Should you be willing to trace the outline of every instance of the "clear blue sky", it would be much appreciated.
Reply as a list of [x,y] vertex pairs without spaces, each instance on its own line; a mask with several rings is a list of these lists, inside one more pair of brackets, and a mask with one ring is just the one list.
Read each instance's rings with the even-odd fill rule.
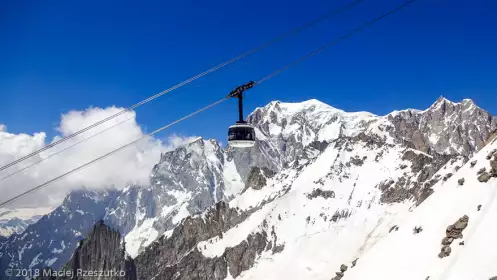
[[[156,93],[316,17],[351,0],[264,1],[260,0],[185,1],[1,1],[0,7],[0,123],[6,124],[11,132],[27,132],[47,131],[51,137],[61,114],[71,109],[84,109],[90,106],[129,106]],[[490,112],[497,113],[497,0],[418,0],[413,5],[305,62],[251,90],[245,103],[248,112],[273,100],[300,101],[315,98],[346,111],[368,111],[378,114],[385,114],[395,109],[412,108],[425,109],[441,95],[455,101],[470,97]],[[362,4],[299,35],[286,40],[171,93],[138,109],[138,122],[149,131],[222,97],[239,84],[262,77],[273,70],[335,38],[366,21],[401,3],[403,0],[365,0]],[[186,135],[200,135],[224,140],[227,126],[236,120],[236,103],[234,99],[169,130]]]

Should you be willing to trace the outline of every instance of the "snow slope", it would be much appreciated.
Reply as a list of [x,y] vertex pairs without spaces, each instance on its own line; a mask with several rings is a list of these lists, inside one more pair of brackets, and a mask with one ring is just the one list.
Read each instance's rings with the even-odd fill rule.
[[[487,279],[497,275],[497,179],[493,178],[488,183],[482,183],[477,180],[477,171],[482,168],[489,168],[489,162],[486,158],[487,154],[497,147],[496,141],[481,150],[470,162],[477,159],[477,165],[471,168],[471,163],[466,164],[450,179],[446,183],[441,182],[434,187],[435,193],[411,213],[407,214],[404,221],[399,224],[399,230],[391,234],[375,246],[359,260],[355,268],[346,273],[344,280],[369,279],[395,280],[400,279],[425,279],[428,275],[430,280],[474,280]],[[453,223],[464,215],[469,215],[468,227],[463,231],[464,246],[458,245],[460,239],[453,242],[451,256],[441,259],[437,257],[447,226]],[[414,235],[412,230],[414,226],[423,226],[422,233]],[[457,181],[461,178],[465,179],[464,185],[460,186]],[[476,210],[478,205],[482,205],[481,211]]]
[[[300,173],[292,169],[282,173],[269,180],[266,186],[260,190],[249,189],[229,203],[231,207],[246,210],[258,207],[265,200],[277,197],[273,202],[263,206],[238,226],[224,233],[222,238],[216,237],[198,244],[197,248],[207,257],[219,256],[229,247],[233,247],[241,242],[252,232],[267,231],[275,246],[284,245],[283,251],[275,254],[270,251],[264,252],[252,269],[241,274],[237,279],[330,279],[333,274],[332,268],[339,267],[342,263],[353,260],[366,251],[394,225],[401,213],[408,213],[410,202],[393,205],[381,205],[376,203],[382,193],[374,187],[386,178],[396,179],[402,175],[398,167],[402,162],[401,158],[403,151],[401,147],[389,149],[383,155],[383,161],[375,162],[376,149],[370,150],[358,142],[350,152],[331,146]],[[360,155],[368,157],[361,166],[353,167],[331,178],[325,179],[330,169],[337,169],[355,155]],[[316,188],[326,191],[334,191],[334,197],[328,199],[320,197],[309,199],[308,195]],[[319,178],[325,178],[318,183]]]
[[[443,144],[450,148],[438,154],[435,150],[441,147],[432,130],[442,130],[449,135],[458,129],[457,118],[461,115],[457,108],[462,107],[467,114],[471,107],[441,99],[425,111],[408,111],[422,121],[423,125],[416,124],[412,130],[429,128],[420,142],[414,135],[420,131],[413,131],[411,142],[405,145],[388,132],[397,129],[394,123],[399,121],[364,113],[347,113],[311,100],[297,105],[274,102],[251,115],[254,120],[261,124],[261,130],[274,146],[287,147],[288,142],[292,144],[293,151],[282,150],[282,156],[290,165],[268,181],[261,190],[249,189],[229,202],[230,207],[249,212],[258,209],[241,223],[218,236],[198,243],[196,248],[207,258],[219,257],[229,249],[241,244],[252,233],[265,232],[273,248],[278,247],[278,251],[266,250],[256,258],[255,265],[234,279],[332,279],[342,263],[350,266],[357,259],[357,266],[349,269],[341,279],[424,279],[430,275],[436,279],[456,279],[440,266],[433,265],[441,248],[440,243],[445,234],[445,228],[464,214],[477,212],[474,200],[467,201],[469,197],[490,197],[494,191],[471,192],[471,185],[477,184],[476,173],[484,164],[480,157],[486,157],[489,147],[480,152],[477,157],[481,163],[476,166],[462,166],[468,159],[463,156],[478,148],[478,144],[463,151],[461,143],[453,141]],[[432,266],[430,271],[418,270],[417,260],[403,258],[407,246],[395,239],[404,234],[410,238],[422,238],[426,231],[439,233],[432,243],[433,251],[425,253],[422,245],[413,241],[413,254]],[[428,123],[426,115],[444,115],[447,106],[453,106],[448,117],[447,126],[436,127]],[[315,139],[328,141],[330,145],[323,151],[316,154],[309,153],[309,146]],[[450,210],[463,202],[448,200],[446,209],[438,210],[444,204],[436,199],[440,196],[454,196],[464,200],[466,204],[457,211]],[[412,216],[421,211],[428,217],[436,212],[442,219],[423,223],[421,218],[412,220]],[[332,197],[308,197],[316,189],[333,193]],[[469,176],[472,171],[472,179],[467,178],[464,186],[458,188],[458,179]],[[420,235],[413,235],[414,226],[422,226],[425,230]],[[370,266],[360,270],[363,261],[370,255]],[[432,196],[420,194],[424,188],[436,191]],[[379,249],[382,245],[397,251],[388,254]],[[440,262],[456,257],[456,253]],[[424,146],[429,148],[420,150],[414,149]],[[377,274],[369,272],[374,267]],[[433,230],[425,229],[425,223]],[[381,186],[390,181],[390,185]]]

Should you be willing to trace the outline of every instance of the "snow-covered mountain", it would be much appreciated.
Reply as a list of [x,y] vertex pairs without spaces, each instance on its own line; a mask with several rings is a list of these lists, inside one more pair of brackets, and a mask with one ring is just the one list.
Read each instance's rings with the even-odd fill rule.
[[[383,238],[367,252],[362,255],[356,267],[348,271],[344,280],[367,279],[406,279],[468,280],[473,279],[489,279],[497,276],[497,241],[495,237],[497,233],[497,138],[494,137],[491,142],[449,179],[434,186],[434,193],[422,204],[411,212],[402,216],[397,225],[396,230],[390,233],[387,238]],[[422,229],[419,233],[412,232],[415,227]]]
[[[221,202],[200,215],[186,218],[179,226],[156,241],[135,259],[139,279],[281,279],[347,279],[346,270],[360,263],[361,258],[399,229],[405,219],[436,192],[438,186],[458,184],[461,168],[474,153],[484,147],[486,138],[496,129],[495,118],[479,108],[451,102],[442,98],[425,111],[406,110],[381,117],[366,113],[345,113],[314,100],[296,104],[273,102],[266,107],[257,109],[248,119],[258,127],[258,137],[277,153],[282,168],[276,172],[264,172],[263,168],[251,172],[245,190],[228,203]],[[439,140],[434,139],[435,133],[453,136],[470,137],[476,141]],[[383,279],[381,269],[389,269],[389,263],[384,263],[376,278],[368,277],[367,270],[359,279]],[[416,279],[397,272],[390,279]],[[441,121],[432,116],[445,116],[448,121]],[[477,125],[477,130],[462,131],[466,128]],[[381,263],[380,253],[371,259]],[[412,235],[414,225],[406,230]],[[430,211],[438,211],[436,203]],[[403,244],[397,244],[395,248],[401,250]],[[390,258],[399,258],[401,251]]]
[[[123,190],[92,194],[95,203],[76,208],[70,206],[71,199],[26,230],[24,240],[14,235],[5,242],[0,252],[4,254],[0,267],[39,267],[48,265],[58,269],[67,261],[76,247],[77,240],[90,231],[94,223],[100,219],[125,236],[126,249],[134,259],[139,279],[196,279],[190,275],[198,275],[202,279],[331,279],[343,264],[348,264],[357,258],[361,259],[391,236],[405,219],[437,194],[437,187],[455,181],[468,159],[485,146],[487,138],[497,129],[497,119],[468,100],[457,103],[441,98],[425,111],[409,109],[381,116],[365,112],[348,113],[315,100],[298,103],[273,102],[254,111],[247,119],[255,126],[258,140],[256,147],[246,150],[222,149],[216,141],[200,138],[183,147],[162,155],[151,174],[149,186],[129,186]],[[41,254],[16,254],[21,250],[28,253],[64,241],[65,248],[44,249]],[[48,229],[57,227],[66,222],[65,229],[80,233],[59,235]],[[75,214],[80,212],[85,221],[78,225],[67,222],[76,220]]]
[[123,189],[110,205],[104,220],[126,235],[127,249],[132,256],[136,256],[141,249],[148,245],[164,232],[172,228],[182,219],[192,214],[202,212],[208,207],[220,200],[228,200],[240,191],[244,184],[234,165],[234,161],[227,158],[228,157],[216,141],[199,138],[194,141],[173,151],[163,154],[158,164],[153,169],[150,181],[150,186],[146,187],[133,186]]
[[29,208],[7,209],[0,209],[0,236],[7,238],[14,233],[21,234],[27,227],[27,226],[36,222],[44,215],[52,211],[52,209],[47,207],[41,207],[39,208]]
[[30,269],[38,269],[48,266],[58,268],[67,262],[76,247],[78,241],[88,234],[89,231],[96,222],[104,217],[106,209],[111,199],[115,196],[115,192],[111,191],[107,191],[99,192],[87,190],[74,191],[66,197],[62,204],[49,214],[42,217],[35,223],[30,225],[20,234],[15,233],[2,243],[0,241],[0,268],[4,272],[7,268]]

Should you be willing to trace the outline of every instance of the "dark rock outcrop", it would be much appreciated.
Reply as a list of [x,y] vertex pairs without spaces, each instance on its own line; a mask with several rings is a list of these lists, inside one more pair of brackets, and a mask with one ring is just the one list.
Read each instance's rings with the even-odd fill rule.
[[261,168],[257,167],[253,167],[250,171],[243,191],[244,192],[249,188],[251,188],[255,190],[259,190],[266,186],[267,182],[267,178],[269,178],[273,177],[275,173],[269,169],[265,167]]
[[497,153],[497,149],[492,149],[494,150],[490,151],[486,158],[488,160],[490,160],[494,155],[495,154]]
[[[244,221],[251,213],[258,210],[258,207],[245,212],[229,207],[228,203],[221,201],[201,215],[187,217],[175,228],[169,237],[162,236],[143,251],[135,260],[137,267],[138,279],[149,279],[157,275],[170,275],[163,273],[179,272],[185,269],[195,269],[190,262],[197,263],[200,270],[202,266],[215,264],[218,260],[205,259],[202,255],[195,252],[198,243],[220,235]],[[258,255],[266,246],[266,233],[262,232],[248,237],[246,241],[247,244],[242,243],[231,249],[227,249],[225,252],[226,257],[233,256],[238,256],[239,253],[243,253],[241,257],[252,259],[255,251]],[[197,279],[219,279],[209,274],[204,278],[194,278]],[[191,279],[181,273],[182,277],[174,279]],[[245,261],[245,264],[251,264],[251,261]],[[237,269],[246,269],[243,265]],[[235,268],[230,265],[230,271]],[[158,279],[169,279],[167,278],[155,278]],[[203,272],[208,272],[211,270],[207,270]]]
[[452,173],[448,173],[443,177],[443,181],[446,181],[452,177],[454,175]]
[[[469,221],[469,217],[465,214],[464,216],[460,218],[453,224],[448,226],[446,230],[446,236],[443,238],[442,243],[442,247],[440,252],[438,255],[439,258],[442,258],[450,256],[451,252],[451,248],[450,246],[455,239],[459,239],[463,238],[463,233],[462,235],[463,230],[467,227]],[[464,241],[458,244],[460,245],[464,245]]]
[[376,186],[376,188],[378,188],[383,191],[385,191],[392,186],[395,182],[396,181],[389,179],[391,180],[387,180],[383,181]]
[[490,160],[491,173],[494,175],[497,175],[497,155],[495,155],[493,160]]
[[364,159],[365,161],[366,157],[360,158],[359,156],[355,156],[355,157],[350,158],[350,163],[351,163],[357,166],[362,166],[364,163]]
[[[106,280],[120,279],[129,280],[137,280],[136,269],[133,259],[126,255],[125,242],[122,242],[120,233],[110,228],[101,221],[93,226],[93,229],[86,238],[79,242],[78,246],[69,261],[61,270],[65,272],[67,276],[57,277],[56,280],[73,279],[77,279],[81,280],[85,279],[94,278]],[[90,273],[91,271],[93,276],[83,273]]]
[[[339,280],[343,278],[344,277],[344,273],[347,271],[348,267],[344,264],[343,263],[340,267],[340,271],[336,272],[336,276],[331,279],[334,280]],[[352,264],[355,265],[355,263]],[[355,261],[357,261],[356,259]]]
[[389,233],[390,233],[395,230],[396,231],[398,231],[399,227],[396,225],[395,225],[391,227],[389,231]]
[[485,172],[484,172],[480,174],[477,179],[478,179],[479,182],[485,183],[489,181],[492,177],[489,173]]
[[163,236],[149,246],[139,255],[135,259],[138,269],[138,275],[140,279],[150,279],[158,272],[179,261],[185,256],[200,242],[220,235],[227,230],[240,223],[246,218],[245,214],[235,209],[229,207],[228,203],[221,201],[214,206],[209,208],[206,212],[201,215],[187,217],[175,228],[169,238]]
[[[67,263],[77,246],[78,241],[84,238],[92,229],[94,224],[100,220],[105,216],[106,208],[116,195],[116,190],[102,191],[95,191],[83,189],[74,191],[67,195],[62,204],[53,211],[39,219],[37,222],[28,226],[22,235],[12,235],[4,242],[0,244],[0,272],[3,273],[7,268],[18,269],[28,268],[33,269],[42,269],[48,265],[55,270],[58,270]],[[18,253],[23,252],[21,256]]]
[[231,275],[235,278],[239,276],[243,271],[250,269],[253,265],[257,255],[261,253],[266,246],[267,242],[267,237],[265,232],[260,233],[252,234],[247,238],[247,240],[232,248],[228,248],[225,253],[225,258],[229,266],[229,270]]
[[334,198],[335,198],[335,194],[334,191],[330,190],[322,190],[318,188],[315,188],[310,194],[306,194],[309,199],[313,199],[319,197],[321,197],[325,199]]
[[464,178],[460,178],[458,181],[458,184],[462,186],[463,184],[464,186],[465,179]]
[[[167,266],[164,266],[160,269],[147,265],[146,267],[138,267],[139,271],[143,271],[139,274],[139,279],[150,279],[154,277],[157,279],[196,280],[223,280],[227,277],[228,269],[231,277],[237,277],[242,272],[252,267],[258,255],[263,251],[267,244],[266,234],[263,232],[249,235],[249,237],[236,246],[225,250],[224,254],[218,257],[210,258],[204,257],[200,251],[196,247],[185,255],[177,262]],[[161,261],[161,256],[150,255],[145,253],[147,258],[154,263]],[[144,272],[146,268],[154,269],[150,272]],[[141,254],[139,257],[144,258]],[[142,262],[141,264],[147,264]]]
[[[407,149],[404,153],[402,159],[411,162],[411,171],[416,174],[410,177],[405,176],[398,179],[394,186],[392,186],[394,180],[386,180],[379,184],[378,186],[383,192],[380,198],[380,203],[399,203],[403,201],[411,199],[415,201],[417,206],[420,204],[433,193],[432,186],[438,182],[440,178],[435,176],[434,176],[437,171],[451,160],[455,160],[455,157],[433,153],[433,155],[429,155],[421,152],[410,149]],[[453,175],[449,173],[447,178]]]
[[420,226],[415,226],[413,229],[413,234],[420,234],[418,233],[422,232],[423,228]]

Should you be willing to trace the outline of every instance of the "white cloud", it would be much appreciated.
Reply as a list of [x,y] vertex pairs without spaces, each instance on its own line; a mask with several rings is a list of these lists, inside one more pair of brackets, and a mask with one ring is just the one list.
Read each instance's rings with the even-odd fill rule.
[[[138,139],[145,135],[140,126],[136,123],[135,112],[129,111],[84,133],[62,143],[8,169],[0,171],[0,179],[20,169],[49,156],[93,135],[94,137],[90,139],[0,182],[0,202],[7,199],[58,176],[130,142]],[[138,142],[92,165],[58,181],[35,193],[28,195],[16,202],[13,206],[37,206],[58,203],[71,190],[83,187],[95,189],[100,189],[113,187],[122,188],[128,184],[146,185],[153,165],[157,163],[162,153],[187,143],[194,138],[172,135],[165,142],[153,137],[146,137]],[[32,135],[8,133],[5,125],[0,124],[0,166],[7,164],[23,156],[39,149],[48,143],[44,132],[36,133]],[[52,143],[83,128],[118,112],[124,108],[109,107],[104,109],[100,108],[91,108],[84,111],[72,111],[62,115],[60,123],[56,130],[60,133],[49,142]],[[96,136],[96,134],[116,124],[123,123]]]

